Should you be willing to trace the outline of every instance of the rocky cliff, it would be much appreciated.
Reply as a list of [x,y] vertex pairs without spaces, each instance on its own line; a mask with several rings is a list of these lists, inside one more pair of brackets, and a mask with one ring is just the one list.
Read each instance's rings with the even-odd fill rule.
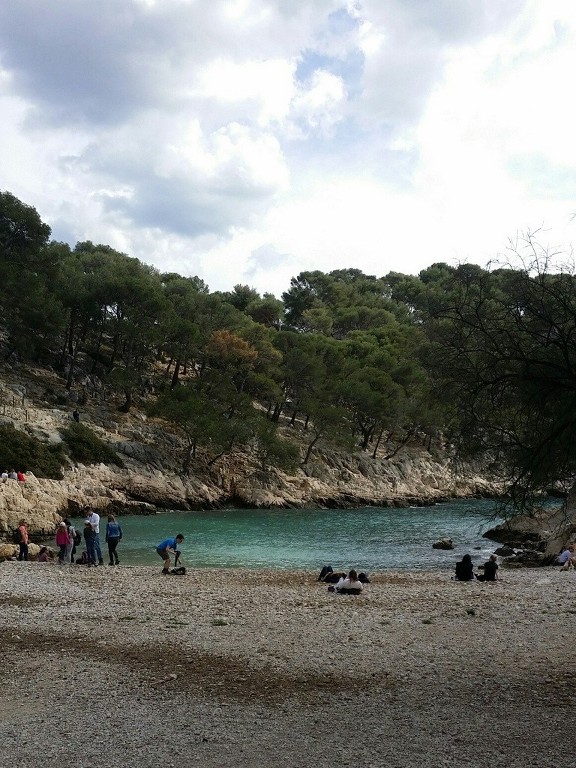
[[[248,452],[224,456],[211,467],[199,464],[187,475],[180,474],[183,446],[179,437],[160,421],[148,419],[139,411],[121,415],[113,406],[98,400],[81,406],[81,419],[123,458],[124,467],[70,465],[63,468],[64,478],[60,481],[36,478],[30,466],[25,484],[10,480],[0,485],[0,537],[8,538],[20,519],[27,519],[34,534],[51,533],[61,516],[82,514],[87,506],[118,513],[153,513],[158,507],[183,510],[217,508],[229,505],[251,507],[303,507],[312,506],[345,507],[363,505],[394,505],[427,504],[451,498],[494,494],[498,487],[472,466],[456,466],[447,449],[435,445],[432,453],[418,442],[404,447],[392,458],[372,458],[364,452],[350,453],[324,450],[316,453],[308,466],[291,475],[273,468],[263,469]],[[21,373],[0,379],[0,423],[9,423],[46,442],[59,442],[61,429],[70,424],[73,403],[56,405],[45,398],[47,372],[24,381]]]

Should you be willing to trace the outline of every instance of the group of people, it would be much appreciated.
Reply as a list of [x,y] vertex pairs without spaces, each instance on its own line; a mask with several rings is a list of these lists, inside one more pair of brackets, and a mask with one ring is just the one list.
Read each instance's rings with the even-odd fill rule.
[[355,569],[351,569],[347,574],[344,572],[338,573],[333,571],[332,567],[330,565],[322,567],[318,580],[329,584],[328,591],[340,594],[360,595],[363,589],[363,585],[370,582],[368,576],[362,571],[359,575]]
[[[55,539],[58,550],[58,560],[59,564],[73,563],[90,566],[105,565],[100,544],[100,515],[94,510],[88,510],[88,514],[85,520],[82,532],[77,530],[68,518],[59,523]],[[105,534],[105,541],[108,547],[109,565],[114,566],[120,563],[117,551],[118,545],[122,538],[122,529],[114,515],[110,514],[107,519]],[[75,559],[77,549],[81,544],[84,539],[85,549],[79,557]]]
[[480,568],[484,572],[475,574],[471,556],[469,554],[465,554],[462,559],[456,563],[455,570],[455,580],[462,581],[471,581],[475,579],[479,581],[488,581],[493,582],[497,580],[498,563],[496,555],[492,554],[486,562]]
[[5,483],[9,480],[15,480],[21,483],[25,483],[26,479],[24,472],[20,470],[11,469],[11,471],[3,470],[0,476],[2,483]]

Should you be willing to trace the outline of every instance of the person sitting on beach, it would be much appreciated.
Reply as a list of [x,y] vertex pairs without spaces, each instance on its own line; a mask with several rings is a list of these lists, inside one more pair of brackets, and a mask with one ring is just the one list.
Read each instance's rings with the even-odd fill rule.
[[358,580],[357,572],[353,569],[351,569],[347,577],[340,579],[335,588],[335,591],[340,594],[346,594],[357,595],[361,593],[363,588],[362,582]]
[[48,562],[48,550],[46,546],[42,546],[39,551],[37,558],[37,562],[42,562],[40,563]]
[[23,483],[27,480],[26,479],[24,472],[20,471],[18,471],[17,474],[17,480],[19,483]]
[[336,584],[342,579],[346,578],[346,573],[342,572],[334,572],[331,566],[324,566],[321,571],[318,580],[329,584]]
[[562,566],[561,570],[569,570],[573,568],[575,563],[575,558],[574,553],[576,548],[574,544],[570,543],[560,554],[557,559],[557,564]]
[[8,473],[6,470],[4,470],[1,475],[1,479],[2,483],[5,483],[9,480]]
[[175,556],[175,563],[179,555],[178,546],[184,541],[184,537],[181,533],[175,537],[166,539],[159,544],[156,548],[157,554],[161,557],[164,562],[162,573],[164,575],[168,574],[171,566],[170,552],[173,552]]
[[8,474],[8,478],[13,480],[17,480],[17,474],[15,470],[13,469],[12,468]]
[[465,554],[462,559],[463,560],[457,562],[455,568],[455,579],[461,581],[470,581],[474,579],[474,576],[472,560],[470,554]]
[[477,574],[476,578],[480,581],[490,581],[492,582],[497,580],[497,572],[498,568],[497,559],[496,555],[492,554],[486,563],[482,567],[485,573],[481,574]]

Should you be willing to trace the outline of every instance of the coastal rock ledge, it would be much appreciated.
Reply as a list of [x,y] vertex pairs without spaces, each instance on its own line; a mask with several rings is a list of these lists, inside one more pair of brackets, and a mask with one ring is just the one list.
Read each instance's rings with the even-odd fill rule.
[[498,492],[497,486],[472,470],[466,475],[453,473],[450,461],[435,460],[425,452],[409,451],[392,461],[372,460],[360,455],[343,456],[335,453],[323,453],[304,471],[289,475],[272,468],[265,471],[250,465],[249,457],[232,455],[224,458],[214,469],[195,475],[183,476],[168,468],[140,464],[128,455],[122,455],[125,465],[122,469],[104,464],[89,466],[79,465],[65,470],[63,481],[40,479],[29,473],[25,484],[10,480],[0,485],[0,538],[9,538],[21,518],[27,520],[33,535],[50,535],[61,516],[79,517],[89,505],[102,513],[129,514],[153,514],[159,509],[191,510],[214,509],[230,506],[253,508],[340,508],[364,506],[395,506],[426,505],[457,498],[491,496]]

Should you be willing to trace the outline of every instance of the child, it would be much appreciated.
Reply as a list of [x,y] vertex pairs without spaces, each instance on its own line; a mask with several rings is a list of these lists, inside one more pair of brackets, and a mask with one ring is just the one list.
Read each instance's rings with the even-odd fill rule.
[[37,558],[37,562],[39,562],[43,563],[48,562],[48,550],[46,546],[42,546],[39,551]]

